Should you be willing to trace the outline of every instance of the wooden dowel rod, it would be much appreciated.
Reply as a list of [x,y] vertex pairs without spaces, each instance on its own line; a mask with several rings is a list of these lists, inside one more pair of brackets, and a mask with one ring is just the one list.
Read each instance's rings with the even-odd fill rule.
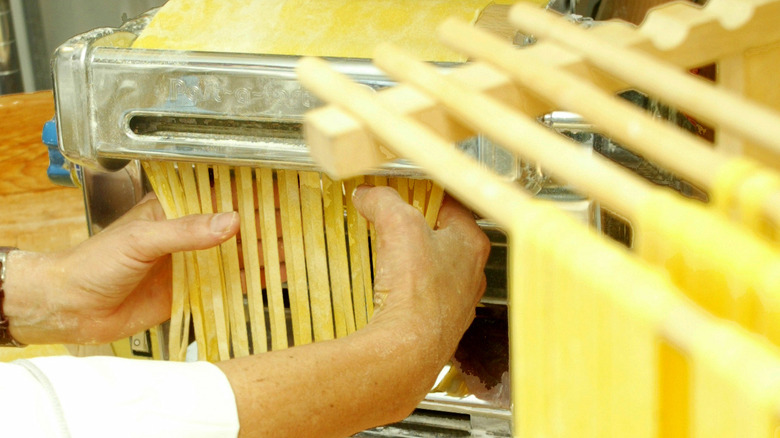
[[561,19],[560,17],[520,2],[511,9],[509,17],[511,22],[527,32],[541,38],[549,38],[574,49],[597,67],[677,107],[721,128],[740,135],[758,146],[780,155],[780,115],[768,108],[757,105],[739,96],[718,88],[714,85],[645,54],[613,44]]
[[[528,206],[528,197],[517,187],[508,183],[489,171],[482,168],[455,148],[453,144],[445,141],[423,126],[413,122],[379,103],[372,93],[331,69],[324,60],[313,58],[302,58],[297,67],[298,79],[308,88],[323,99],[337,104],[366,124],[379,139],[393,149],[400,156],[407,157],[419,165],[448,191],[478,211],[482,215],[493,219],[511,233],[518,221],[512,219],[519,217],[524,207]],[[319,147],[323,145],[310,142],[309,147]]]
[[435,68],[414,59],[392,45],[384,45],[376,52],[375,63],[393,77],[416,85],[438,100],[460,119],[473,125],[477,131],[482,132],[498,144],[536,162],[556,177],[569,183],[582,192],[591,195],[612,209],[624,215],[630,220],[636,217],[640,205],[651,189],[651,185],[601,156],[577,147],[574,142],[544,127],[535,120],[521,114],[501,103],[478,92],[468,89],[461,84],[437,72]]
[[562,109],[576,112],[592,123],[597,124],[596,129],[620,141],[622,145],[670,169],[705,190],[712,188],[715,173],[729,158],[712,151],[711,145],[667,122],[652,118],[646,112],[579,77],[528,56],[524,51],[515,48],[487,32],[479,30],[461,20],[452,19],[442,24],[439,29],[439,35],[444,43],[475,58],[489,62],[502,70],[523,86],[530,88]]
[[288,341],[283,291],[282,286],[280,260],[278,248],[275,199],[274,192],[273,171],[268,168],[261,168],[256,170],[262,242],[265,271],[266,290],[270,320],[272,349],[277,350],[289,347]]

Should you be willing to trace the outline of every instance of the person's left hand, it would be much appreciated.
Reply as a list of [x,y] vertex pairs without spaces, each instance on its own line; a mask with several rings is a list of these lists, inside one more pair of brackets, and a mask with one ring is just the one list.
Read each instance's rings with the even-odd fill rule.
[[193,215],[167,221],[156,198],[149,196],[111,226],[72,249],[57,253],[43,254],[15,251],[8,255],[5,288],[4,312],[9,319],[11,334],[21,343],[71,343],[78,344],[105,343],[131,335],[164,321],[171,316],[171,281],[170,252],[205,249],[221,243],[237,233],[239,226],[239,216],[234,212],[211,215]]

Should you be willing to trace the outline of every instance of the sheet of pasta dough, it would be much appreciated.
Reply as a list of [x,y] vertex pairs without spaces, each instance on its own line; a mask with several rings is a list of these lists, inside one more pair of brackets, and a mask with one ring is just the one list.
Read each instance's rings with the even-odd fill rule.
[[491,3],[512,3],[511,1],[469,0],[180,0],[169,0],[161,9],[132,46],[142,48],[295,55],[371,58],[376,44],[389,41],[398,44],[421,59],[432,61],[465,61],[464,57],[439,43],[435,34],[437,25],[452,15],[475,23],[483,8]]

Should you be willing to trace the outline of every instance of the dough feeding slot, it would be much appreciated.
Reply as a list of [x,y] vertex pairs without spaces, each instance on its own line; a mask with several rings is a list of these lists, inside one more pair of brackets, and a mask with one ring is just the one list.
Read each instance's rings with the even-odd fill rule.
[[136,115],[129,118],[127,127],[135,136],[168,138],[175,137],[207,137],[211,139],[215,137],[248,139],[253,138],[268,138],[294,140],[303,140],[301,121],[287,121],[280,119],[230,119],[210,117],[201,117],[170,115]]

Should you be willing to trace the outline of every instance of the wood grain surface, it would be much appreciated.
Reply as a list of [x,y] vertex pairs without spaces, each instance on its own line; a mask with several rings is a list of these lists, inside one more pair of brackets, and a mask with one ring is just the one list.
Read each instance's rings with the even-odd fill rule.
[[54,116],[53,96],[50,90],[27,94],[16,94],[0,96],[0,246],[16,246],[22,249],[37,251],[54,251],[70,247],[86,239],[88,235],[82,194],[80,189],[59,186],[49,181],[46,172],[48,165],[47,149],[40,139],[44,123]]

